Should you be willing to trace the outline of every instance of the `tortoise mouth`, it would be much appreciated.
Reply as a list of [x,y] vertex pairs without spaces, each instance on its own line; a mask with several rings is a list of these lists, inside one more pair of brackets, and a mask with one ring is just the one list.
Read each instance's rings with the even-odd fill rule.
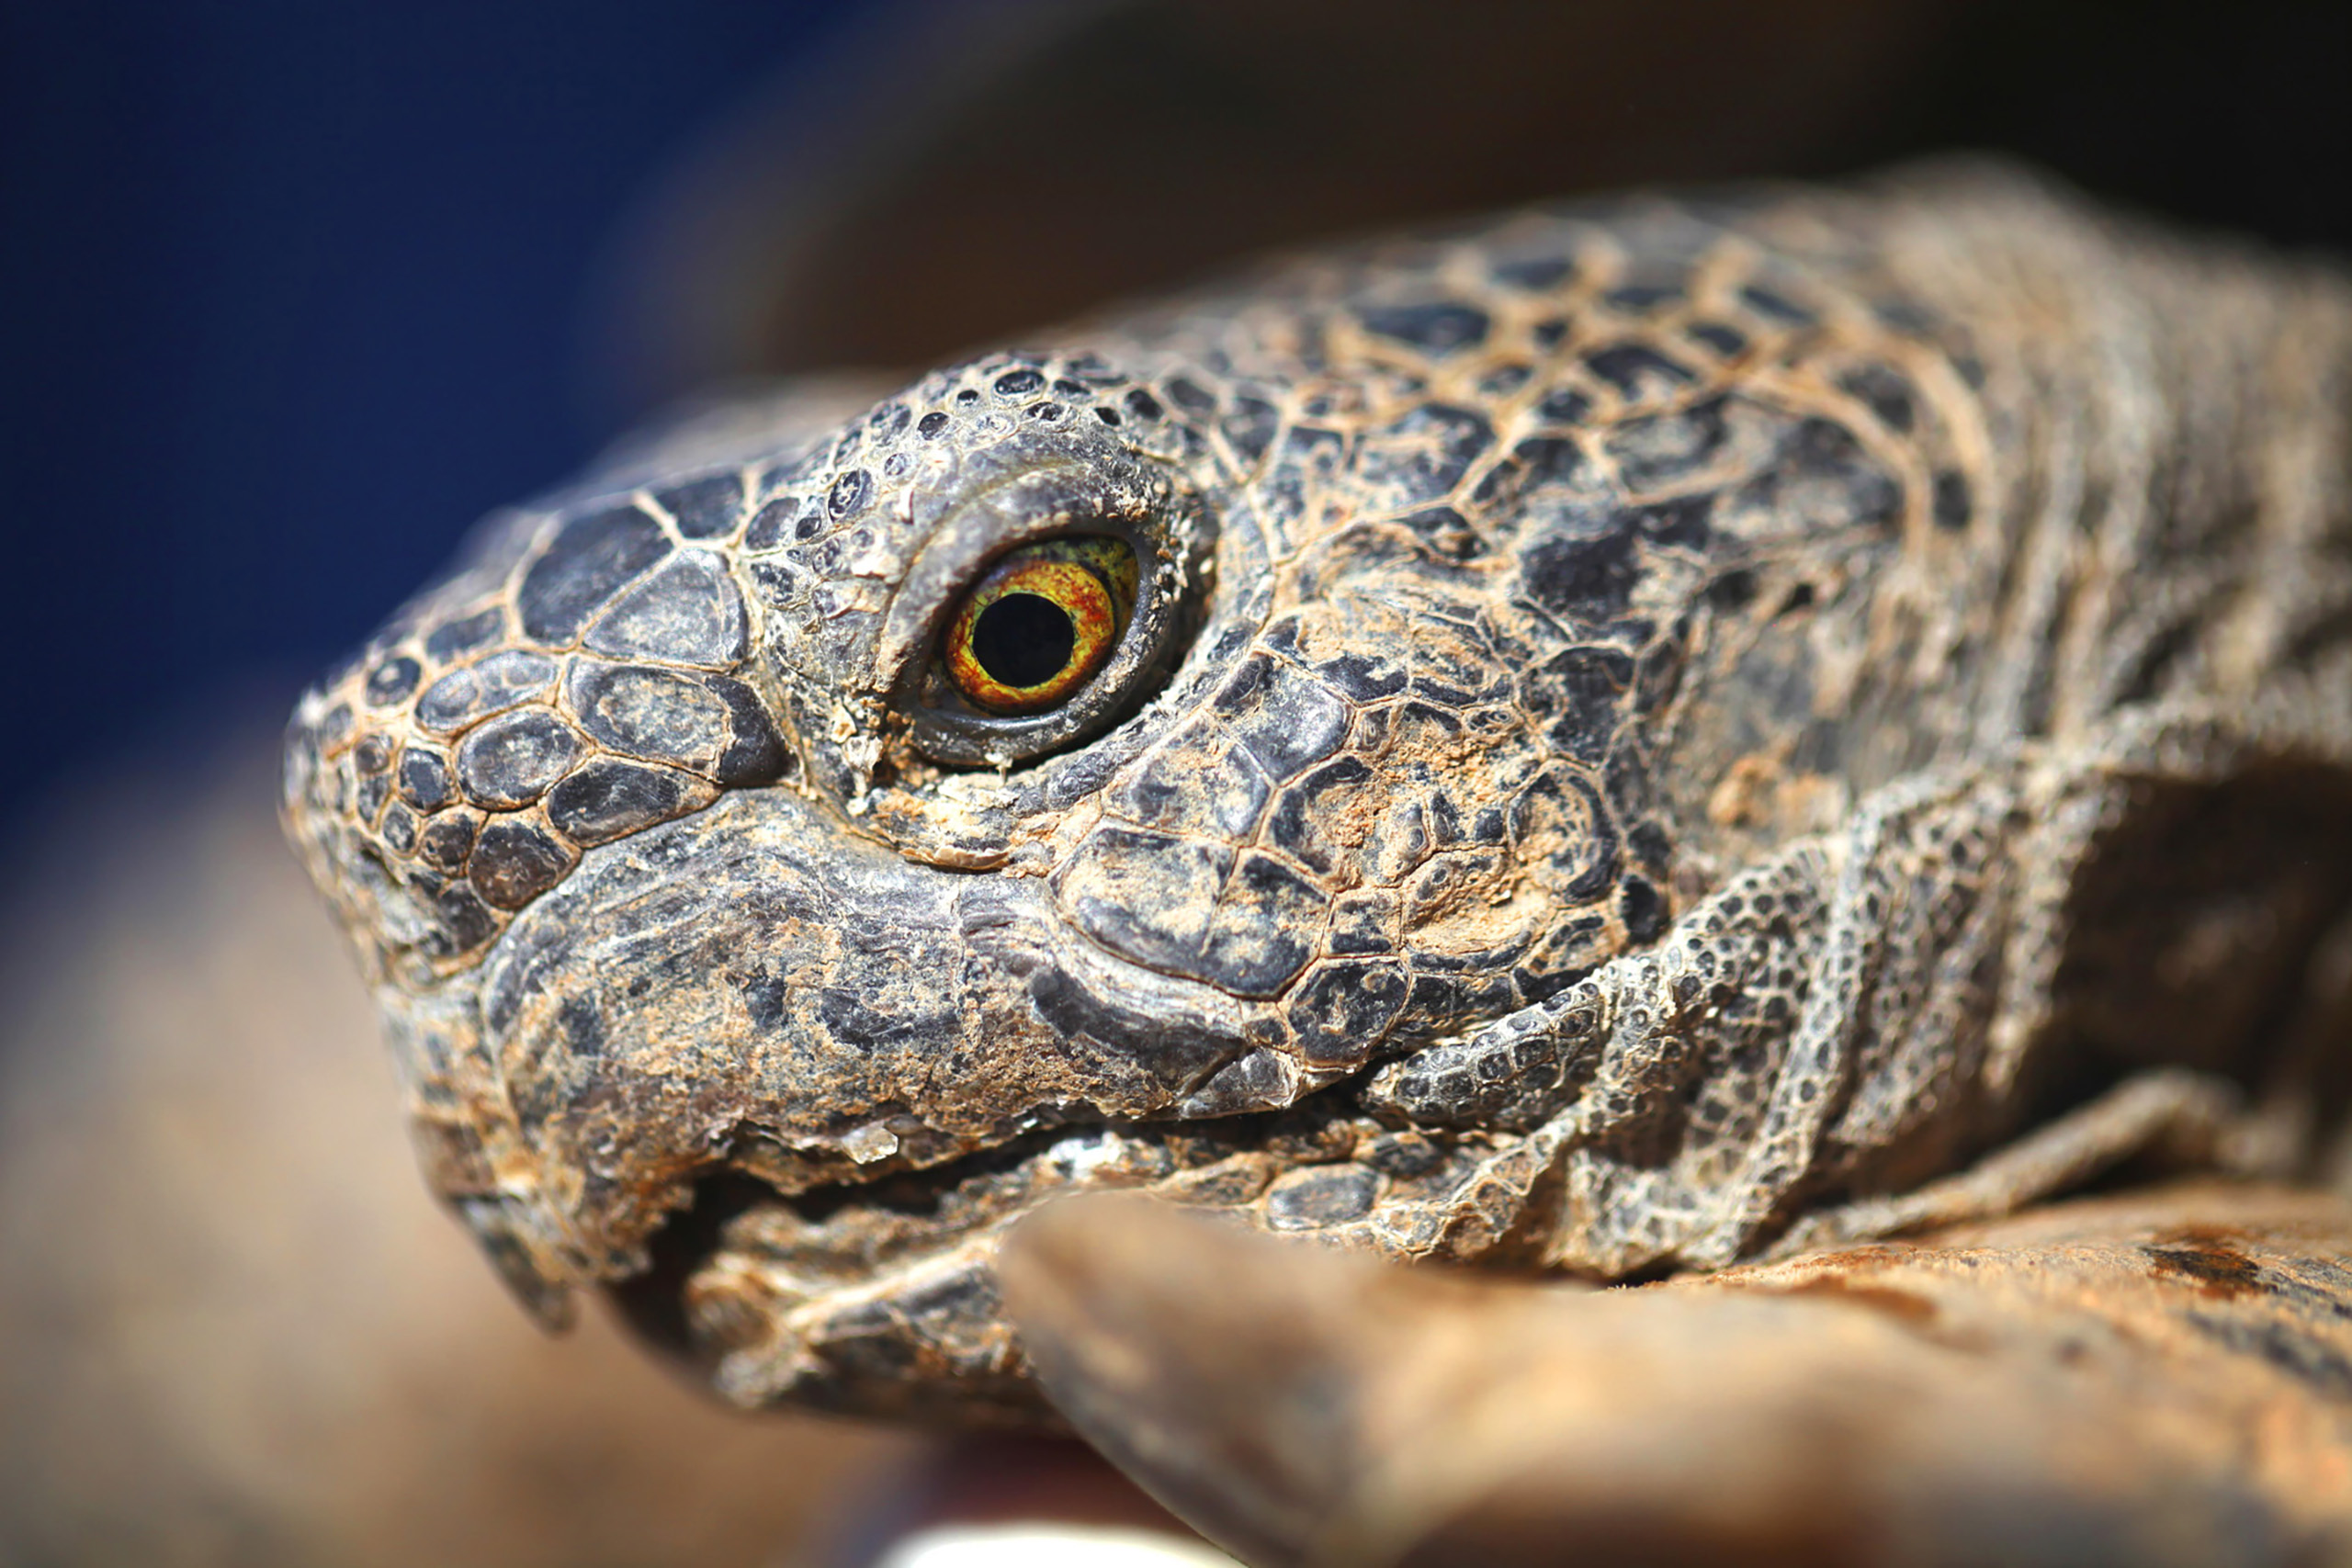
[[[934,1167],[898,1169],[788,1194],[736,1169],[714,1173],[697,1184],[695,1201],[651,1240],[650,1268],[605,1290],[632,1325],[739,1405],[783,1403],[854,1414],[988,1424],[1051,1422],[998,1305],[991,1263],[997,1240],[1012,1223],[1058,1197],[1082,1190],[1128,1190],[1228,1213],[1266,1229],[1356,1229],[1369,1220],[1391,1181],[1377,1169],[1380,1151],[1427,1137],[1382,1126],[1361,1114],[1347,1086],[1336,1086],[1282,1111],[1194,1122],[1106,1122],[1036,1130]],[[1323,1187],[1346,1189],[1336,1203],[1283,1203],[1320,1176]]]

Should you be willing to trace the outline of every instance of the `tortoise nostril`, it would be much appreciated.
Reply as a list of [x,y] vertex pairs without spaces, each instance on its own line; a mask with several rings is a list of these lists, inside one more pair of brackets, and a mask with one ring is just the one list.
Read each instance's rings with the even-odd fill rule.
[[978,616],[970,639],[974,657],[991,677],[1010,687],[1022,688],[1041,685],[1067,667],[1076,645],[1076,629],[1068,612],[1042,595],[1019,592],[997,600]]

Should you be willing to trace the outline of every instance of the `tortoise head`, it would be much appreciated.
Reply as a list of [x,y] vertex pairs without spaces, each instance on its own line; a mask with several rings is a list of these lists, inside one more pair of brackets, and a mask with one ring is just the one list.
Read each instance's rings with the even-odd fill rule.
[[1431,271],[1297,333],[1291,305],[1221,319],[1222,345],[1165,326],[1052,355],[996,355],[929,377],[817,439],[640,485],[590,487],[493,522],[464,560],[300,705],[288,750],[288,823],[379,984],[433,1179],[545,1314],[580,1283],[606,1282],[735,1395],[870,1409],[1028,1409],[1035,1402],[992,1297],[987,1255],[1003,1224],[1064,1188],[1131,1185],[1408,1252],[1425,1250],[1490,1145],[1375,1117],[1355,1093],[1373,1064],[1551,997],[1668,922],[1667,838],[1647,817],[1642,715],[1669,699],[1705,552],[1690,531],[1657,526],[1575,432],[1641,389],[1493,401],[1551,329],[1537,296],[1508,310],[1464,302]]

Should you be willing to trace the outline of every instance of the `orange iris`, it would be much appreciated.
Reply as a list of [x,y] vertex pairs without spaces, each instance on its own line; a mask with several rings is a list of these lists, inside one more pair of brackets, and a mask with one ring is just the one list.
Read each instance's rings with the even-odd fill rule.
[[1077,691],[1114,649],[1132,605],[1136,576],[1133,552],[1118,539],[1087,538],[1047,541],[1009,554],[967,592],[946,635],[943,660],[956,689],[977,706],[1000,715],[1034,713],[1058,705]]

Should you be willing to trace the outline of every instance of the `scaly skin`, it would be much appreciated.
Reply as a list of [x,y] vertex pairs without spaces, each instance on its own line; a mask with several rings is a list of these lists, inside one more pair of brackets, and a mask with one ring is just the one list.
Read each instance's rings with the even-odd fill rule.
[[[472,554],[302,703],[288,745],[288,820],[379,989],[431,1176],[543,1314],[576,1285],[611,1281],[735,1398],[968,1417],[1027,1413],[1038,1399],[997,1309],[988,1257],[1004,1224],[1063,1190],[1125,1185],[1383,1251],[1637,1276],[2009,1209],[2151,1144],[2199,1158],[2291,1160],[2347,1023],[2344,923],[2352,897],[2352,293],[2335,275],[2110,221],[2010,173],[1919,169],[1859,191],[1755,190],[1566,206],[1305,261],[938,372],[854,417],[815,393],[743,419],[724,459],[650,457],[492,524]],[[1102,671],[1057,710],[1006,719],[958,706],[935,671],[958,594],[1011,547],[1066,533],[1125,538],[1143,567],[1134,626]]]

